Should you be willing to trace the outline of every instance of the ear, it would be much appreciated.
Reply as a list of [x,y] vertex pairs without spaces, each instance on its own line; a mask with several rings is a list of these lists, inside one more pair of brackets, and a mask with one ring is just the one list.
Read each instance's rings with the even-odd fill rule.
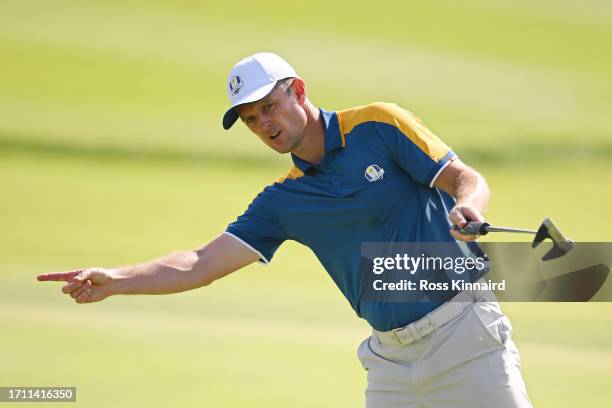
[[293,89],[299,104],[303,105],[306,100],[306,87],[305,83],[302,79],[298,77],[293,80],[292,85],[291,85]]

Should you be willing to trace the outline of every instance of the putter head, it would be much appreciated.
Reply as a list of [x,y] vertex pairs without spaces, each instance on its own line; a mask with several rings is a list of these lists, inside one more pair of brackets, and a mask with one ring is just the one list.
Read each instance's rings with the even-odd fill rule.
[[536,248],[539,244],[547,238],[551,239],[553,243],[553,247],[541,259],[545,261],[557,258],[566,254],[573,248],[573,242],[566,238],[550,219],[546,218],[537,231],[536,236],[532,244],[532,248]]

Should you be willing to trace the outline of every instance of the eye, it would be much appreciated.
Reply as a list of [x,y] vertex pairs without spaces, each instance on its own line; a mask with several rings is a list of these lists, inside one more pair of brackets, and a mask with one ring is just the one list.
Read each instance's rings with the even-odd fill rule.
[[262,109],[263,112],[266,113],[270,111],[272,109],[273,105],[272,103],[267,103],[269,104],[264,105]]

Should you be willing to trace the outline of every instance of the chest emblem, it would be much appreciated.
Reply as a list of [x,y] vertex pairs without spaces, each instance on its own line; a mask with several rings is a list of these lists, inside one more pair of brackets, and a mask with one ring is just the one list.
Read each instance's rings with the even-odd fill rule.
[[376,164],[372,164],[366,168],[364,176],[370,182],[374,182],[380,180],[382,180],[384,173],[384,169],[379,166]]

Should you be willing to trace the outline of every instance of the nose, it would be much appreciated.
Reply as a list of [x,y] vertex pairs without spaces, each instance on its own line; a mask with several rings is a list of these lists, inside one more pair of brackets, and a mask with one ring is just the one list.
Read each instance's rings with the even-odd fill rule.
[[260,129],[264,131],[268,131],[271,129],[272,123],[270,119],[270,116],[266,114],[262,114],[259,121],[260,125]]

